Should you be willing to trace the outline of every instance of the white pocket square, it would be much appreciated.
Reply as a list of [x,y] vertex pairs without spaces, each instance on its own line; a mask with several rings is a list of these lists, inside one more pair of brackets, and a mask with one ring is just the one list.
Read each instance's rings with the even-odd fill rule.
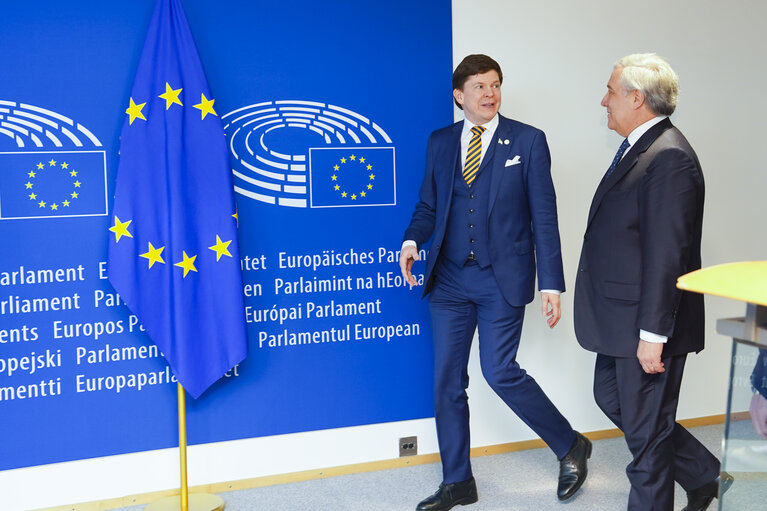
[[505,167],[513,166],[514,165],[521,163],[521,160],[519,155],[515,155],[513,159],[507,159],[506,164],[505,162]]

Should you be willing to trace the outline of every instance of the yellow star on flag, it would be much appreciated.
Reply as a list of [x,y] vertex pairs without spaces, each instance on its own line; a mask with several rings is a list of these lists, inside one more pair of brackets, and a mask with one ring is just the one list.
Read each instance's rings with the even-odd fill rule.
[[129,125],[132,125],[133,121],[137,118],[147,121],[143,114],[142,110],[146,103],[136,104],[135,103],[132,97],[130,99],[130,105],[126,112],[129,116]]
[[367,192],[364,191],[360,192],[360,196],[363,197],[367,196],[366,195],[366,193]]
[[151,269],[155,262],[165,264],[161,254],[165,247],[161,247],[155,248],[150,241],[148,244],[148,250],[146,253],[140,254],[140,257],[147,258],[149,266]]
[[46,205],[47,204],[43,201],[40,201],[38,204],[40,208],[44,208]]
[[336,175],[332,175],[331,177],[332,181],[337,181],[337,177]]
[[225,242],[221,240],[219,236],[216,234],[216,244],[207,248],[211,250],[215,251],[217,255],[217,262],[221,257],[222,255],[226,255],[232,257],[231,253],[228,251],[228,247],[231,242],[231,240]]
[[56,165],[56,161],[52,159],[48,162],[50,166],[54,166]]
[[352,194],[351,197],[352,200],[356,200],[357,197],[356,194]]
[[[129,220],[125,222],[121,222],[117,216],[115,216],[115,222],[113,226],[108,229],[116,235],[115,242],[119,242],[119,241],[122,236],[126,236],[132,238],[132,234],[128,231],[128,227],[133,220]],[[67,201],[62,202],[65,206],[69,206],[69,202]]]
[[360,157],[358,161],[361,163],[364,163],[365,162],[365,158],[364,157]]
[[356,160],[356,156],[355,155],[351,155],[350,158],[351,161],[355,161]]
[[201,112],[201,119],[204,119],[208,113],[218,116],[213,107],[215,99],[208,100],[203,93],[201,95],[201,103],[197,104],[198,105],[193,105],[194,108],[198,108]]
[[41,162],[37,164],[37,168],[42,170],[44,168],[44,164]]
[[75,187],[79,187],[81,186],[81,182],[77,181],[75,181],[74,184]]
[[55,203],[51,205],[51,209],[53,210],[57,210],[58,209],[58,205]]
[[340,189],[340,185],[335,185],[334,187],[334,191],[335,189],[336,191]]
[[76,192],[72,192],[71,197],[74,198],[78,198],[79,194]]
[[27,182],[25,185],[27,189],[31,189],[33,186],[34,185],[30,182]]
[[72,177],[76,177],[77,175],[77,171],[73,170],[70,172],[70,176]]
[[166,101],[166,110],[168,110],[173,103],[178,104],[181,106],[183,106],[178,96],[182,90],[182,87],[176,90],[172,89],[170,85],[166,81],[166,92],[158,96]]
[[341,158],[341,163],[346,163],[346,158]]
[[341,196],[345,198],[346,196],[347,198],[347,192],[342,192]]
[[36,200],[36,195],[37,194],[33,193],[29,195],[30,200]]
[[62,169],[66,169],[68,168],[68,164],[69,163],[65,162],[61,164]]
[[194,262],[197,256],[195,255],[191,257],[188,256],[184,250],[183,253],[183,260],[173,265],[178,266],[184,269],[183,277],[186,277],[189,271],[198,272],[194,265]]
[[370,174],[369,177],[370,180],[374,180],[375,179],[375,175],[374,174]]
[[37,174],[33,171],[30,171],[28,174],[28,175],[30,178],[34,178],[36,175]]
[[373,188],[373,185],[372,184],[368,184],[367,187],[369,190]]
[[70,204],[70,202],[68,200],[64,200],[63,202],[62,200],[62,204],[64,207],[68,207]]
[[238,230],[239,226],[239,222],[238,213],[236,210],[235,213],[231,216],[235,219],[236,223],[236,227]]
[[370,164],[368,164],[366,168],[368,169],[366,170],[372,170],[372,165]]

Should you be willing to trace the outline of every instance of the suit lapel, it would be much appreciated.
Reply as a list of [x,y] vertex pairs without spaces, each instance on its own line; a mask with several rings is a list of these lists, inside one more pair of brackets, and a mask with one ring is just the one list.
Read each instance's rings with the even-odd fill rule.
[[[456,173],[463,167],[463,163],[459,162],[460,158],[461,140],[460,139],[463,127],[463,122],[458,122],[453,125],[451,132],[449,132],[445,147],[453,149],[442,153],[445,159],[440,161],[435,167],[435,172],[438,172],[437,178],[438,190],[437,197],[445,197],[446,203],[444,218],[442,220],[446,224],[452,201],[454,181],[456,178]],[[444,171],[440,172],[443,168]]]
[[490,165],[491,175],[490,191],[488,211],[488,216],[492,209],[500,188],[500,183],[505,171],[505,163],[512,145],[504,143],[508,139],[511,143],[511,128],[504,117],[499,116],[499,123],[495,133],[490,143],[483,166]]
[[662,133],[673,126],[670,119],[666,118],[652,127],[644,134],[639,139],[628,151],[616,167],[611,175],[602,179],[596,190],[590,209],[587,224],[587,229],[591,223],[604,197],[636,164],[640,155],[646,151],[658,137]]
[[463,127],[463,122],[459,122],[453,125],[453,128],[449,135],[449,139],[447,143],[447,147],[451,147],[453,151],[446,151],[445,154],[448,159],[440,168],[444,167],[450,169],[448,173],[451,190],[456,176],[457,169],[463,167],[463,162],[460,162],[461,139],[461,135]]

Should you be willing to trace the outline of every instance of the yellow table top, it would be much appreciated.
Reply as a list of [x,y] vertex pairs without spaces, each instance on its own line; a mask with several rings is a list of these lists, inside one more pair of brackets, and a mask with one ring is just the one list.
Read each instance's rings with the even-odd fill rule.
[[767,261],[750,261],[746,262],[727,263],[704,268],[682,276],[678,279],[677,287],[684,290],[724,297],[764,306],[767,306]]

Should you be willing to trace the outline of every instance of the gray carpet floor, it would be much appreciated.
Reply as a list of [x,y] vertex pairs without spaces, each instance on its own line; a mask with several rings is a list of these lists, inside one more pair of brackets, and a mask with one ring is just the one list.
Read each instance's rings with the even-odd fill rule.
[[[457,506],[454,510],[479,511],[617,511],[626,509],[629,484],[624,471],[630,457],[623,438],[596,441],[589,464],[589,476],[582,489],[569,502],[559,503],[555,494],[558,470],[556,459],[548,449],[538,449],[474,458],[472,463],[479,494],[479,502],[470,506]],[[430,464],[251,489],[220,493],[226,502],[225,511],[387,511],[413,510],[418,502],[435,491],[441,479],[441,466],[436,463]],[[722,425],[693,428],[691,432],[721,459]],[[677,485],[674,510],[681,510],[686,504],[686,493]],[[118,511],[141,511],[145,506],[120,507]],[[738,488],[737,481],[730,491],[734,497]],[[716,501],[710,509],[716,509]]]

